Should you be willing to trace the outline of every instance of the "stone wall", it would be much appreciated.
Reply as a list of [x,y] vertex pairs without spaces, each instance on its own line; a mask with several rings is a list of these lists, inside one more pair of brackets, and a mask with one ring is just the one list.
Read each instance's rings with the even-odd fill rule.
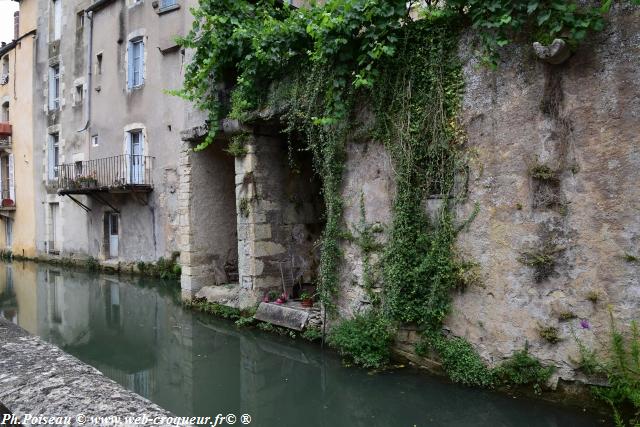
[[[640,265],[624,255],[640,255],[640,116],[640,66],[640,11],[629,6],[617,5],[603,33],[593,35],[564,65],[552,66],[537,60],[530,45],[516,46],[502,53],[502,61],[496,71],[481,67],[473,53],[471,34],[461,40],[460,51],[466,84],[461,119],[467,133],[470,164],[467,200],[458,208],[458,219],[468,218],[477,202],[480,208],[478,216],[459,237],[458,248],[465,258],[478,264],[479,282],[454,297],[454,309],[444,325],[452,334],[467,338],[489,364],[495,365],[528,343],[531,353],[544,363],[558,367],[557,378],[583,379],[575,369],[579,357],[572,331],[587,345],[597,347],[607,339],[609,328],[608,306],[621,324],[628,324],[640,307]],[[363,195],[367,222],[390,225],[394,189],[392,165],[382,146],[375,143],[351,143],[348,147],[348,161],[344,177],[345,223],[352,230],[360,219],[359,195]],[[345,242],[339,306],[341,317],[352,315],[368,303],[362,287],[362,259],[357,247]],[[553,258],[552,267],[543,272],[524,263],[528,254],[542,251]],[[540,337],[540,328],[557,327],[561,341],[554,345]],[[554,176],[545,179],[539,165],[547,165]],[[590,330],[580,327],[581,319],[589,320]],[[405,334],[403,351],[407,351],[410,334]],[[576,319],[559,320],[574,314]]]
[[257,131],[246,146],[249,153],[236,161],[236,198],[238,205],[239,272],[241,286],[246,289],[251,289],[260,296],[268,289],[281,290],[283,281],[288,288],[295,282],[311,283],[315,278],[320,256],[315,244],[320,235],[322,228],[320,219],[322,210],[319,194],[319,186],[314,178],[311,165],[302,159],[300,164],[292,167],[289,161],[286,140],[279,136],[261,135]]
[[182,144],[180,158],[180,176],[178,213],[180,220],[179,232],[182,272],[181,280],[184,297],[191,298],[202,286],[223,284],[238,280],[232,273],[237,272],[238,254],[234,182],[234,159],[222,150],[222,143],[216,144],[203,152],[193,153],[194,142],[185,139]]

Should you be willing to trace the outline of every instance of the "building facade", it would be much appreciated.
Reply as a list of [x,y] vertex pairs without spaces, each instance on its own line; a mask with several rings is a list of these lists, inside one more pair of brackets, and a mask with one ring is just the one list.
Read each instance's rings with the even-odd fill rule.
[[35,52],[36,26],[36,0],[22,0],[20,4],[20,12],[14,15],[14,40],[0,48],[0,191],[1,195],[0,210],[0,249],[24,256],[35,256],[35,231],[33,226],[35,222],[34,181],[35,177],[32,162],[34,153],[33,124],[33,68]]
[[185,54],[174,41],[175,36],[184,33],[191,22],[188,1],[166,0],[84,1],[40,0],[38,4],[38,52],[36,60],[35,125],[39,158],[34,159],[39,171],[38,192],[40,208],[36,221],[38,254],[66,257],[93,257],[108,262],[153,261],[179,251],[176,235],[177,224],[179,131],[184,125],[186,107],[184,101],[164,91],[180,87]]

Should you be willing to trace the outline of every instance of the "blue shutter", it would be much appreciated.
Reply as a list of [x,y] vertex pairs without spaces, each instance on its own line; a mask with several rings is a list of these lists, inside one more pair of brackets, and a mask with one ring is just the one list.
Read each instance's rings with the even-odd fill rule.
[[127,65],[128,63],[127,80],[127,86],[130,90],[132,88],[134,84],[133,79],[134,63],[133,65],[134,55],[134,43],[130,42],[129,41],[127,50],[128,54],[128,58]]
[[144,70],[145,72],[144,59],[144,39],[142,39],[139,44],[140,48],[139,50],[140,52],[140,57],[139,62],[140,68],[139,66],[140,80],[139,82],[141,86],[142,85],[144,84],[145,75]]

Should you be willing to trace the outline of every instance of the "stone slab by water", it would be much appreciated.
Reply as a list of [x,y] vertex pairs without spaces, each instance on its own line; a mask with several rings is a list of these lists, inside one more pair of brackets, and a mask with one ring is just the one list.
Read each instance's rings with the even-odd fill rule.
[[286,306],[262,302],[259,306],[254,317],[255,319],[299,331],[303,330],[307,323],[310,314],[307,311],[294,309]]
[[123,417],[141,416],[145,414],[152,419],[156,417],[175,417],[170,413],[142,397],[127,390],[92,367],[37,337],[27,334],[24,330],[4,319],[0,318],[0,401],[14,414],[23,418],[25,414],[62,417],[71,416],[71,425],[81,425],[75,417],[80,414],[105,417],[116,416]]

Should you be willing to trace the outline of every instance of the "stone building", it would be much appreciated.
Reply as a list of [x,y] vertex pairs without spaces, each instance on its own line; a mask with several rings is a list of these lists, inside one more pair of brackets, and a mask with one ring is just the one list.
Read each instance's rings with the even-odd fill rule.
[[[557,367],[554,379],[587,380],[578,368],[580,357],[575,336],[590,348],[599,349],[609,333],[609,309],[619,323],[628,325],[637,315],[640,304],[640,175],[640,66],[640,11],[627,3],[613,6],[604,32],[593,34],[562,64],[551,64],[535,56],[533,47],[521,44],[504,51],[497,71],[481,67],[473,50],[473,34],[467,34],[460,40],[459,55],[464,65],[465,90],[460,116],[468,138],[467,151],[470,157],[465,201],[456,209],[459,221],[469,218],[477,203],[480,212],[458,238],[457,247],[464,258],[477,264],[475,283],[453,297],[453,310],[445,323],[446,333],[467,338],[488,364],[495,365],[525,347],[544,364]],[[322,224],[316,201],[320,198],[309,178],[289,173],[284,140],[273,123],[258,122],[249,127],[225,122],[219,141],[222,147],[231,135],[246,133],[247,154],[224,166],[226,176],[235,173],[235,198],[231,197],[228,183],[218,203],[236,202],[237,214],[239,276],[236,284],[223,287],[202,286],[226,282],[215,274],[225,266],[225,260],[215,258],[225,251],[214,246],[221,240],[216,227],[199,228],[198,219],[214,207],[206,205],[208,176],[223,169],[204,159],[216,156],[218,148],[197,155],[186,150],[199,136],[198,127],[183,133],[182,169],[191,171],[181,177],[186,244],[183,254],[183,295],[200,295],[225,304],[247,307],[262,298],[266,289],[277,289],[294,281],[313,281],[317,259],[309,242],[317,240]],[[392,160],[381,143],[348,141],[342,193],[344,203],[343,224],[346,229],[358,229],[363,201],[366,222],[390,229],[395,188]],[[362,251],[353,241],[342,241],[343,260],[337,299],[339,319],[348,318],[368,307]],[[421,363],[414,353],[419,334],[407,327],[398,336],[397,351]],[[532,254],[548,254],[544,271],[525,259]],[[536,165],[543,164],[553,171],[553,178],[535,175]],[[545,338],[544,330],[555,333],[553,341]],[[224,220],[232,227],[232,216]]]
[[36,113],[35,119],[37,154],[34,159],[38,170],[38,202],[41,207],[36,221],[38,253],[52,256],[75,257],[92,256],[108,263],[146,261],[169,257],[180,248],[175,234],[177,227],[179,131],[184,127],[186,106],[184,102],[164,91],[180,88],[185,55],[173,38],[184,33],[190,24],[189,1],[167,0],[86,1],[41,0],[38,4],[38,41],[35,92]]
[[33,83],[34,75],[33,68],[35,52],[36,28],[36,0],[21,0],[20,5],[20,12],[16,12],[14,19],[14,41],[0,47],[0,195],[0,249],[26,256],[35,256],[35,231],[33,226],[35,222],[34,186],[35,176],[33,169],[34,140],[33,135]]
[[[480,212],[458,240],[458,250],[469,260],[477,263],[478,282],[453,297],[453,310],[444,325],[451,334],[467,338],[491,366],[528,345],[530,352],[545,364],[557,367],[555,378],[586,379],[578,368],[580,357],[574,334],[588,347],[600,351],[610,333],[609,309],[620,326],[638,318],[640,303],[640,175],[640,86],[634,82],[640,81],[640,9],[620,3],[608,16],[605,31],[593,35],[565,62],[557,66],[537,59],[531,46],[519,45],[504,52],[497,71],[479,66],[470,33],[460,41],[459,55],[464,65],[465,92],[460,116],[467,134],[470,159],[466,201],[457,209],[460,221],[469,217],[477,202]],[[368,223],[390,224],[394,189],[393,172],[389,156],[380,144],[348,144],[347,172],[344,177],[345,223],[356,225],[360,210],[355,195],[363,191]],[[363,267],[359,248],[345,241],[339,309],[342,317],[349,317],[362,308],[366,300],[362,285]],[[531,253],[548,253],[553,259],[551,271],[542,272],[522,258]],[[409,330],[401,332],[399,343],[405,356],[413,352],[417,335]],[[557,175],[551,180],[535,174],[535,166],[546,164]],[[555,328],[559,342],[553,343],[540,336],[544,328]]]

